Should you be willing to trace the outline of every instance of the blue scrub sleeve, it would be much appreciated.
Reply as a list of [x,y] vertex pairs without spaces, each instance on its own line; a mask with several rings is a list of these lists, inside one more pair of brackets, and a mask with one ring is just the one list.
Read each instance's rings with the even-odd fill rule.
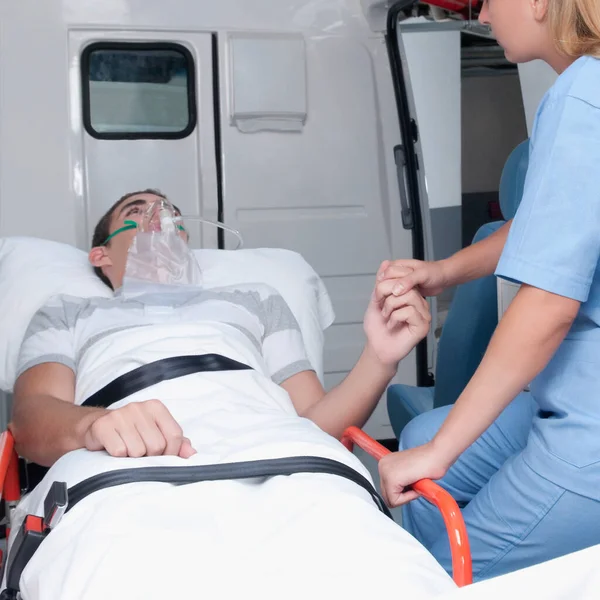
[[583,302],[587,300],[600,255],[600,108],[574,97],[567,97],[564,103],[547,103],[536,124],[523,198],[511,227],[507,241],[496,271],[498,276]]

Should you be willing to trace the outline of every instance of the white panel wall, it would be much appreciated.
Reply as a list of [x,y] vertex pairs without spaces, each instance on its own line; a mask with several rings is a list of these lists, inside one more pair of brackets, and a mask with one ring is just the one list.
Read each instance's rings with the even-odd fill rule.
[[538,60],[518,66],[526,117],[528,132],[530,136],[536,112],[539,104],[547,90],[552,86],[557,77],[557,73],[543,61]]
[[[364,344],[362,321],[380,260],[411,255],[411,233],[402,228],[393,148],[401,142],[385,41],[368,29],[359,0],[220,0],[216,2],[173,0],[167,6],[160,0],[66,0],[40,3],[36,0],[1,1],[0,6],[0,235],[30,235],[88,247],[90,225],[119,189],[140,186],[142,179],[192,203],[200,194],[206,216],[205,198],[214,198],[214,166],[205,147],[215,146],[209,129],[200,130],[196,148],[186,139],[182,152],[165,157],[165,141],[98,143],[86,136],[81,126],[78,44],[88,38],[189,41],[191,52],[198,48],[195,37],[214,32],[219,36],[219,79],[221,83],[223,194],[226,221],[242,228],[248,246],[281,246],[301,252],[324,279],[333,299],[338,319],[327,335],[325,358],[328,386],[335,385],[352,366]],[[229,125],[227,106],[227,34],[235,32],[300,32],[307,41],[308,118],[303,133],[264,133],[245,135]],[[391,429],[382,403],[366,430],[376,437],[391,437]],[[415,384],[415,354],[403,361],[396,380]],[[213,98],[199,90],[200,113],[207,114]],[[212,72],[212,64],[198,59],[200,68]]]
[[[83,183],[78,204],[85,207],[85,226],[78,229],[79,245],[84,247],[90,241],[94,226],[109,207],[125,193],[147,188],[157,188],[167,195],[185,215],[199,215],[212,220],[217,219],[218,208],[214,137],[213,94],[211,38],[209,34],[150,32],[110,32],[73,29],[69,33],[69,51],[72,68],[71,113],[75,115],[70,155],[81,165]],[[109,40],[128,41],[143,41],[149,39],[161,42],[174,42],[190,51],[196,72],[197,122],[195,130],[185,138],[169,140],[116,140],[96,139],[83,129],[80,113],[81,99],[81,86],[79,82],[79,58],[83,49],[92,42]],[[217,247],[217,230],[213,227],[202,229],[197,223],[189,222],[190,242],[194,247]],[[102,117],[97,110],[93,115]]]
[[74,28],[104,29],[110,38],[110,32],[148,32],[148,40],[156,39],[151,31],[176,32],[254,31],[302,31],[310,35],[371,36],[359,0],[220,0],[216,2],[199,2],[195,0],[172,0],[168,3],[158,0],[65,0],[50,2],[1,0],[0,5],[0,235],[31,235],[87,247],[88,241],[83,229],[86,217],[84,166],[72,148],[81,134],[79,115],[70,108],[78,103],[76,97],[70,102],[69,96],[77,89],[78,67],[69,63],[68,30]]
[[79,208],[73,189],[80,184],[69,164],[69,96],[67,38],[61,15],[53,1],[35,4],[20,3],[1,3],[0,19],[0,236],[17,235],[30,235],[75,244],[77,240],[76,230],[82,224],[74,218]]
[[[391,80],[382,60],[373,60],[373,55],[385,47],[348,38],[324,37],[306,39],[308,115],[302,132],[278,132],[242,133],[229,122],[230,89],[221,109],[224,187],[224,220],[242,232],[247,247],[266,246],[287,248],[300,252],[322,277],[331,296],[337,320],[326,332],[324,357],[325,385],[328,390],[343,380],[361,354],[365,341],[362,321],[374,284],[376,270],[384,259],[411,255],[411,235],[401,227],[399,194],[395,173],[393,150],[399,134]],[[381,403],[365,430],[379,439],[393,437],[385,403]],[[228,38],[222,35],[220,49],[222,81],[229,81]],[[400,365],[398,381],[414,383],[414,354]],[[248,63],[247,68],[260,72],[261,64]]]
[[423,155],[430,209],[461,205],[461,114],[460,31],[426,32],[402,32],[414,97]]

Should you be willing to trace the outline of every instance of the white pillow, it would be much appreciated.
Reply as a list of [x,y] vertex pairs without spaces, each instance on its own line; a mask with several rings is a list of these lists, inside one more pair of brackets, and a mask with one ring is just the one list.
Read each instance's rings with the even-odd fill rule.
[[[86,252],[65,244],[36,238],[11,237],[0,239],[0,389],[11,392],[13,388],[19,351],[26,330],[33,315],[52,295],[65,294],[80,297],[112,297],[112,292],[95,275],[88,261]],[[288,303],[301,328],[309,359],[322,381],[324,331],[335,319],[330,299],[322,280],[299,254],[284,249],[249,249],[237,251],[195,250],[203,271],[203,286],[214,287],[244,283],[265,283],[276,289]]]
[[210,288],[246,283],[264,283],[270,285],[281,294],[299,323],[308,357],[319,378],[323,382],[323,360],[324,332],[334,321],[335,315],[329,295],[323,281],[301,255],[295,252],[283,249],[264,248],[229,251],[208,249],[194,251],[202,270],[203,286]]

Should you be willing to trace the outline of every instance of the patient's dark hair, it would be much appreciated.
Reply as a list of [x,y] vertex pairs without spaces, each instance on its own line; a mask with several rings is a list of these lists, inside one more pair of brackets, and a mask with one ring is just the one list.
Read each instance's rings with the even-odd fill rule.
[[[152,194],[162,198],[167,198],[164,194],[158,190],[154,189],[146,189],[139,191],[131,192],[126,194],[113,204],[108,211],[104,214],[95,227],[92,239],[92,248],[106,245],[110,245],[110,241],[105,243],[106,238],[110,235],[110,226],[113,215],[118,206],[127,199],[136,195],[143,194]],[[107,278],[99,267],[94,267],[94,272],[101,280],[104,283],[112,289],[114,289],[109,279]]]

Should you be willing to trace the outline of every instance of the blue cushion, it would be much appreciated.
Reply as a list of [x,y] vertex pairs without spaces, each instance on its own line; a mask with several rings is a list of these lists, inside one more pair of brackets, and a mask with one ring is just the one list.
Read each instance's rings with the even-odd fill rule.
[[434,407],[434,387],[421,387],[399,384],[389,386],[387,393],[387,405],[390,421],[396,437],[399,438],[401,432],[408,422],[421,413],[430,410]]
[[[498,322],[497,283],[494,274],[463,284],[457,288],[439,341],[435,379],[436,389],[434,400],[434,408],[454,403],[471,378],[479,364]],[[474,243],[488,236],[502,226],[504,222],[487,223],[479,229],[473,241]]]
[[506,162],[502,172],[499,190],[499,201],[502,214],[505,220],[513,219],[522,198],[529,161],[529,140],[526,140],[517,146],[510,155]]

